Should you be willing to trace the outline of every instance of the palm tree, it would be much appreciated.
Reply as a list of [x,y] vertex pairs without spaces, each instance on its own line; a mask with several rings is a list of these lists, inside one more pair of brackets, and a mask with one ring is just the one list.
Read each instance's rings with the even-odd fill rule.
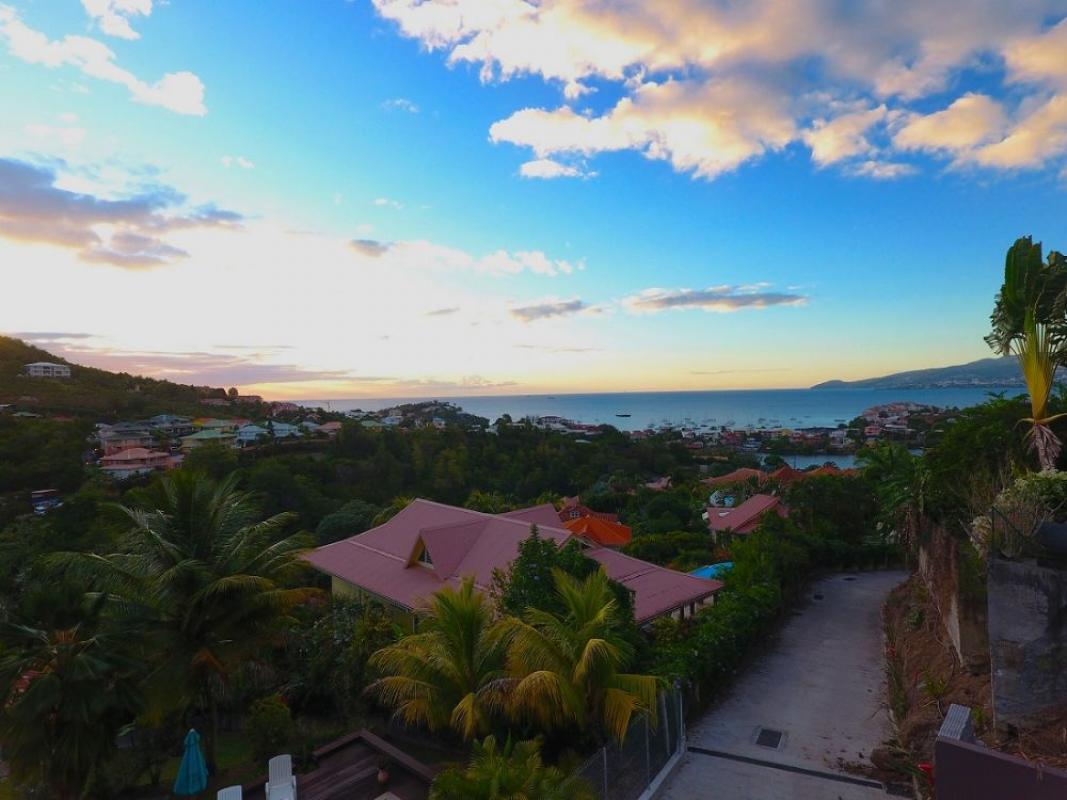
[[504,650],[492,621],[492,608],[489,599],[475,588],[473,578],[466,578],[457,590],[447,586],[435,594],[417,632],[376,652],[370,662],[385,675],[366,689],[387,706],[393,707],[398,718],[410,725],[424,725],[432,732],[451,728],[467,741],[489,730],[496,681],[502,676]]
[[864,476],[873,487],[879,502],[879,514],[885,524],[894,530],[908,532],[915,519],[923,514],[926,497],[925,489],[928,479],[927,468],[923,460],[911,454],[903,444],[887,443],[861,450],[856,459],[863,468]]
[[1005,263],[1004,282],[997,296],[991,320],[993,330],[986,338],[987,343],[1001,355],[1016,355],[1029,391],[1032,415],[1022,421],[1030,424],[1031,447],[1036,451],[1042,470],[1054,470],[1062,445],[1049,426],[1062,415],[1050,416],[1048,407],[1057,367],[1064,363],[1067,353],[1067,259],[1056,251],[1049,252],[1047,261],[1043,261],[1041,243],[1034,244],[1029,236],[1017,240],[1008,251]]
[[609,734],[621,743],[635,714],[647,714],[655,723],[659,678],[622,672],[633,658],[633,649],[623,636],[616,601],[602,569],[580,581],[557,569],[552,574],[564,611],[559,613],[530,608],[522,619],[508,618],[501,622],[502,634],[508,642],[505,704],[516,716],[532,720],[546,730],[575,725],[581,730]]
[[435,778],[430,791],[430,800],[593,800],[594,796],[587,782],[575,774],[569,774],[556,767],[545,766],[542,761],[539,740],[522,741],[514,745],[510,739],[500,748],[494,736],[489,736],[482,742],[475,742],[468,768],[449,768]]
[[114,752],[118,729],[138,711],[140,700],[134,684],[141,665],[131,657],[123,636],[101,625],[100,611],[104,598],[97,598],[74,625],[55,628],[31,622],[0,622],[0,736],[13,777],[20,782],[40,783],[47,787],[50,796],[65,799],[83,797],[95,769]]
[[259,656],[281,632],[293,607],[316,592],[291,586],[305,566],[299,556],[310,543],[309,534],[283,535],[295,515],[286,513],[260,520],[254,496],[237,488],[234,475],[217,483],[193,471],[180,470],[162,479],[148,494],[147,507],[119,507],[134,524],[118,552],[109,555],[64,554],[52,560],[94,578],[110,595],[114,614],[139,628],[146,654],[153,662],[145,687],[149,716],[156,719],[171,711],[185,712],[193,708],[207,709],[212,724],[205,741],[209,763],[214,763],[218,726],[218,700],[235,669]]

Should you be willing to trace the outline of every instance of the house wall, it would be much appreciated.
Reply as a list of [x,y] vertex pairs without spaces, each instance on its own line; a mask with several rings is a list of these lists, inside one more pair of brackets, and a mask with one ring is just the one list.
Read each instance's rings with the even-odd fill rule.
[[1062,705],[1067,694],[1067,570],[1040,566],[1035,561],[1013,561],[994,559],[989,562],[988,581],[989,629],[994,715],[997,726],[1019,724],[1047,709]]

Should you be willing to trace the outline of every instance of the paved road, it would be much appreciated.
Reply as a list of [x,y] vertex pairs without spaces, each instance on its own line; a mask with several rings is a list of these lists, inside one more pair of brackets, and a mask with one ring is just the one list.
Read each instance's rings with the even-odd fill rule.
[[[838,761],[866,761],[872,749],[889,737],[889,723],[882,705],[885,696],[880,608],[888,592],[907,577],[900,571],[835,575],[816,583],[809,592],[812,598],[784,627],[770,651],[744,673],[726,699],[689,730],[689,754],[660,796],[666,800],[779,800],[865,800],[888,797],[883,788],[841,772]],[[755,742],[761,727],[783,733],[778,748]]]

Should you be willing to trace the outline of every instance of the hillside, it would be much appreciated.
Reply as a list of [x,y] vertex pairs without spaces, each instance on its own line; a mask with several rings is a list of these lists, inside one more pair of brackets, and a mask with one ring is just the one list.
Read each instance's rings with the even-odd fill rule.
[[1025,386],[1015,357],[988,358],[960,365],[900,372],[880,377],[851,381],[832,380],[815,385],[812,389],[843,388],[905,389],[960,387],[1012,388]]
[[[0,336],[0,404],[13,404],[21,410],[98,417],[102,419],[143,416],[159,413],[203,414],[205,408],[198,403],[201,398],[222,395],[223,390],[186,385],[78,365],[15,338]],[[24,365],[35,361],[46,361],[71,365],[73,376],[69,379],[29,378],[22,374]]]

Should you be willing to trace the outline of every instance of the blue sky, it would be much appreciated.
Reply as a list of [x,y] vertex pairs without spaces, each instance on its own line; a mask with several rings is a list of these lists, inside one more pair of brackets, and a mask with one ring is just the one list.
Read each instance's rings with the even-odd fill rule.
[[10,291],[0,296],[2,325],[78,361],[196,382],[237,385],[279,397],[316,397],[797,386],[984,357],[982,341],[1005,250],[1018,235],[1031,234],[1053,248],[1067,249],[1067,3],[1050,0],[901,3],[857,3],[846,12],[831,0],[759,0],[744,7],[702,0],[674,0],[653,16],[638,2],[411,0],[204,3],[187,0],[0,0],[0,259]]

